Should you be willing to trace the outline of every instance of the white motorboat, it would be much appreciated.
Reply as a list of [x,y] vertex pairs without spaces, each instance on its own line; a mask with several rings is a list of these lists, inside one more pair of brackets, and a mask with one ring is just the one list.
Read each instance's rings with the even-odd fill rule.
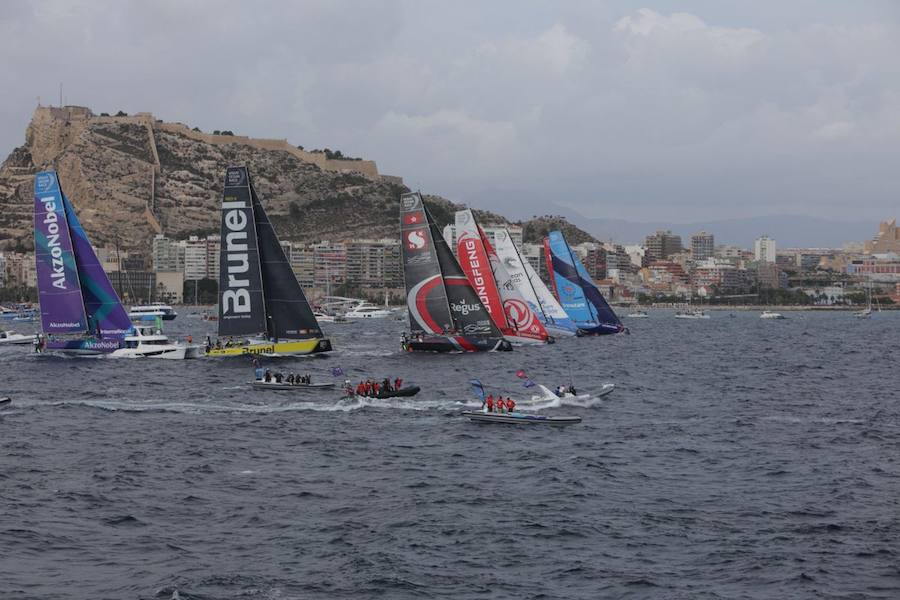
[[125,347],[111,352],[109,356],[115,358],[142,358],[146,357],[179,360],[184,359],[194,359],[203,356],[204,350],[202,346],[172,342],[159,330],[150,325],[135,325],[133,332],[124,338]]
[[626,317],[631,318],[647,318],[650,316],[645,311],[641,310],[637,310],[627,314]]
[[780,313],[772,311],[763,311],[760,316],[761,319],[785,319],[784,315]]
[[516,412],[508,413],[494,413],[477,411],[463,411],[461,414],[473,422],[524,425],[534,425],[539,424],[561,426],[573,425],[581,422],[581,417],[577,416],[548,416],[528,414]]
[[702,310],[692,309],[693,310],[679,311],[675,313],[675,318],[680,319],[710,319],[709,315]]
[[867,308],[862,310],[854,312],[853,315],[854,317],[864,319],[870,318],[873,312],[871,308]]
[[391,315],[391,310],[383,308],[366,301],[362,301],[344,314],[344,318],[349,320],[360,319],[376,319],[385,318]]
[[36,335],[29,335],[6,331],[0,331],[0,345],[16,345],[33,344],[36,339]]
[[538,395],[533,395],[531,400],[536,402],[559,399],[578,398],[599,398],[609,394],[616,388],[615,384],[609,383],[604,383],[600,389],[592,393],[579,394],[570,392],[571,388],[567,389],[560,394],[558,390],[554,391],[541,384],[536,385],[541,393]]
[[133,306],[129,313],[129,317],[133,320],[145,320],[149,321],[158,318],[165,320],[174,320],[177,316],[177,312],[171,306],[161,303],[154,303],[146,305]]

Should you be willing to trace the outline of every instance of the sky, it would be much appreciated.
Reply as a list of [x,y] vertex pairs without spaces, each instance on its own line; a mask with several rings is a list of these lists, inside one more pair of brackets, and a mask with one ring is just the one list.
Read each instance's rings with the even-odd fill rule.
[[328,147],[376,161],[381,172],[401,176],[410,187],[518,218],[565,208],[587,217],[681,223],[785,214],[876,221],[900,215],[900,2],[813,0],[734,2],[719,0],[649,1],[370,1],[320,0],[275,2],[4,0],[0,16],[0,75],[4,81],[0,111],[0,157],[20,144],[35,104],[57,104],[60,82],[67,103],[91,107],[96,112],[151,112],[161,119],[257,137],[285,138],[308,149]]

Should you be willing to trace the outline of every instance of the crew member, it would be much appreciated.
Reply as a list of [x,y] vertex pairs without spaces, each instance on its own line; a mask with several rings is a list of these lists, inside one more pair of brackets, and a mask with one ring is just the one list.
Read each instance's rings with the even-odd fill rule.
[[487,412],[493,412],[494,408],[494,400],[492,394],[488,394],[486,401],[487,408]]
[[509,397],[507,397],[506,404],[507,413],[513,413],[515,409],[516,404],[514,400]]
[[402,379],[398,377],[398,378],[395,379],[394,388],[396,390],[400,390],[402,387]]

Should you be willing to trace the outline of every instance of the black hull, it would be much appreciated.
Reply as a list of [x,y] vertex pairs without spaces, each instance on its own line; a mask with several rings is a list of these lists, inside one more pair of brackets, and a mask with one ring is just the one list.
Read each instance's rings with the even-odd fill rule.
[[409,352],[425,352],[448,353],[512,351],[512,344],[504,338],[479,338],[463,336],[429,336],[424,338],[410,340],[404,344],[404,349]]
[[363,395],[362,397],[381,399],[384,399],[396,397],[410,397],[416,395],[420,390],[420,386],[410,386],[402,388],[399,390],[393,390],[386,392],[382,391],[375,395]]

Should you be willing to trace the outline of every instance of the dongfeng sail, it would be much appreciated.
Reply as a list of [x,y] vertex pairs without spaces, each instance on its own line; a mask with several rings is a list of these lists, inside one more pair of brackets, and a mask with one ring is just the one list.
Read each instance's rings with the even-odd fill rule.
[[252,354],[267,356],[300,355],[331,351],[330,341],[325,338],[306,297],[298,282],[270,221],[252,184],[248,168],[243,167],[228,167],[226,172],[222,207],[219,297],[218,341],[207,348],[208,356],[235,356]]
[[457,254],[461,266],[471,284],[496,325],[508,341],[516,343],[547,343],[550,339],[546,330],[513,283],[511,276],[505,268],[483,230],[477,222],[471,210],[456,211],[455,220],[457,236]]
[[624,327],[588,274],[580,260],[573,251],[561,231],[551,231],[544,241],[545,256],[548,270],[555,294],[563,308],[583,333],[593,335],[614,334],[624,331]]
[[404,342],[408,351],[467,352],[511,350],[511,344],[505,339],[472,287],[429,214],[419,193],[408,193],[400,197],[401,248],[409,314],[411,338]]
[[504,229],[494,233],[494,246],[497,255],[518,291],[527,303],[532,312],[536,314],[543,324],[548,333],[555,336],[573,336],[578,334],[578,328],[540,278],[528,260],[523,257],[510,236],[508,230]]
[[95,355],[112,353],[124,347],[124,340],[132,331],[132,325],[108,277],[102,268],[84,229],[80,223],[69,200],[63,192],[56,172],[51,170],[37,173],[34,185],[34,236],[37,284],[41,313],[42,332],[48,337],[42,349],[76,355]]

